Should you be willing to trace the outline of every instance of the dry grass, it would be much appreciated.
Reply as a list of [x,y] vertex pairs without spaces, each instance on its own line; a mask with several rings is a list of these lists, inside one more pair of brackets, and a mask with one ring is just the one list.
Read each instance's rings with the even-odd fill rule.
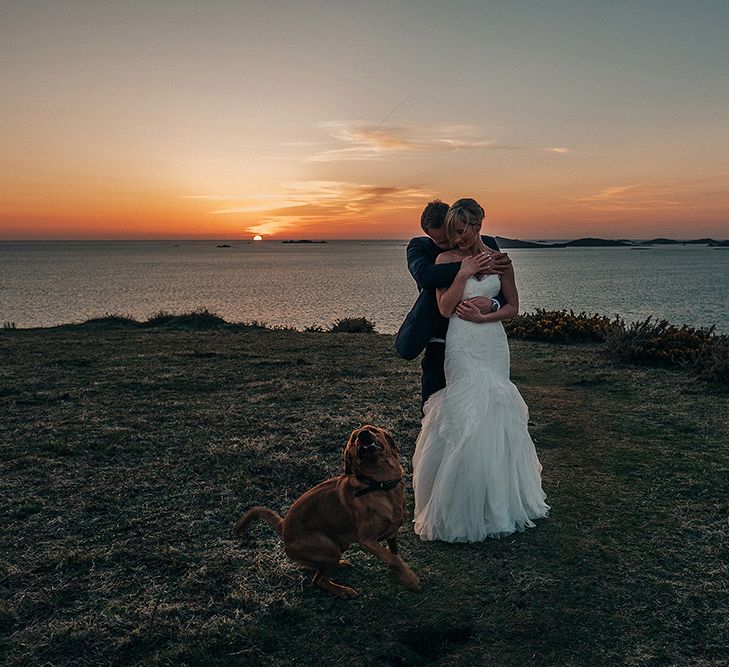
[[355,548],[349,554],[354,566],[339,578],[361,591],[361,598],[347,603],[331,599],[284,557],[278,538],[264,525],[254,525],[249,541],[234,540],[230,526],[248,505],[262,503],[282,512],[309,486],[341,471],[341,450],[349,430],[367,421],[389,428],[400,443],[408,472],[418,427],[418,365],[396,359],[389,336],[293,332],[229,326],[197,331],[130,327],[113,325],[0,331],[1,492],[4,513],[0,563],[0,662],[13,665],[243,664],[452,665],[723,665],[729,640],[727,469],[729,398],[725,391],[692,385],[681,372],[658,368],[626,368],[607,358],[599,345],[562,346],[521,340],[512,342],[513,377],[528,402],[552,512],[536,529],[504,539],[471,545],[421,543],[408,528],[403,531],[401,552],[425,583],[421,595],[405,592],[377,561]]

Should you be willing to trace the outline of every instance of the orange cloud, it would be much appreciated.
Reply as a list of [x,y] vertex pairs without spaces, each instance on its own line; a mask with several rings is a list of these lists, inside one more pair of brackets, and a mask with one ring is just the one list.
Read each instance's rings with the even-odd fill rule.
[[364,223],[377,227],[387,225],[392,213],[421,208],[432,194],[418,186],[384,186],[334,181],[302,181],[289,184],[284,192],[259,196],[253,200],[241,201],[239,206],[228,206],[210,211],[214,215],[236,215],[249,219],[255,216],[254,220],[243,224],[247,233],[271,236],[296,228],[297,232],[326,228],[333,228],[340,232],[345,228]]

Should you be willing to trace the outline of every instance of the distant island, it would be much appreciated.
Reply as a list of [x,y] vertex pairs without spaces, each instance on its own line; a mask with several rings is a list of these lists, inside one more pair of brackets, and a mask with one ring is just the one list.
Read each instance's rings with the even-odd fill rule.
[[577,247],[598,247],[627,246],[634,245],[631,242],[622,240],[609,240],[597,238],[583,238],[566,242],[556,243],[532,242],[496,236],[500,248],[554,248]]
[[587,237],[567,242],[565,245],[569,247],[623,247],[632,245],[630,242],[622,240],[608,240],[604,239]]
[[708,238],[682,241],[671,239],[662,238],[653,239],[651,240],[638,242],[642,245],[704,245],[722,247],[729,247],[729,240],[720,241]]
[[567,246],[563,243],[555,244],[552,243],[540,242],[523,241],[516,239],[509,239],[504,237],[496,236],[495,238],[500,248],[551,248],[558,247],[562,248]]
[[285,240],[280,243],[287,244],[325,244],[328,242],[325,240],[318,241],[305,239],[303,240]]
[[691,240],[677,240],[661,238],[646,241],[612,240],[588,237],[560,243],[532,242],[496,236],[497,243],[501,249],[526,248],[555,248],[578,247],[637,247],[644,249],[652,245],[705,245],[715,247],[729,247],[729,240],[720,241],[710,238]]
[[[718,248],[729,248],[729,240],[719,240],[708,238],[685,240],[679,240],[664,238],[657,238],[649,240],[606,239],[591,237],[585,237],[569,241],[560,242],[534,241],[527,241],[498,236],[494,237],[501,249],[521,249],[587,247],[625,247],[637,249],[647,249],[651,246],[684,245],[703,245]],[[328,244],[326,240],[299,239],[297,240],[282,240],[281,244]],[[230,248],[230,244],[219,244],[217,248]]]

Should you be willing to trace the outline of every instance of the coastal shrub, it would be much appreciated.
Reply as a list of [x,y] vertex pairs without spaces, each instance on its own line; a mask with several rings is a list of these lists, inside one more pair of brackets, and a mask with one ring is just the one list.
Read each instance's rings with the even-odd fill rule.
[[139,322],[129,315],[123,314],[115,314],[106,312],[104,315],[98,317],[89,319],[82,323],[82,325],[108,327],[114,328],[118,327],[129,328],[141,326]]
[[241,322],[236,323],[237,326],[245,328],[264,329],[271,329],[271,326],[264,321],[254,320],[249,321]]
[[161,311],[146,321],[145,325],[150,327],[161,326],[168,328],[197,329],[209,329],[224,326],[228,324],[222,317],[209,311],[205,308],[178,314],[172,314],[166,311]]
[[609,331],[614,327],[621,328],[623,322],[617,317],[613,319],[606,316],[582,312],[575,314],[573,310],[547,310],[538,308],[533,312],[520,314],[504,324],[509,337],[554,342],[577,342],[600,341],[605,340]]
[[369,320],[363,317],[359,317],[357,318],[345,318],[337,320],[329,329],[328,332],[333,333],[374,333],[375,329],[374,324]]
[[143,324],[148,327],[153,327],[162,326],[168,323],[177,316],[169,311],[161,310],[149,317]]
[[692,362],[691,369],[699,379],[709,382],[726,385],[729,385],[729,336],[724,335],[720,336],[714,336],[709,343],[705,345],[695,353]]
[[695,367],[698,358],[703,357],[706,346],[712,345],[714,340],[713,327],[696,329],[685,325],[681,326],[671,325],[665,320],[653,321],[651,316],[645,320],[633,323],[626,327],[614,327],[609,331],[605,341],[608,352],[620,360],[634,362],[648,362],[685,367]]
[[299,329],[293,326],[278,324],[270,324],[264,321],[252,320],[253,321],[239,322],[232,326],[247,328],[264,329],[271,331],[278,331],[299,332]]

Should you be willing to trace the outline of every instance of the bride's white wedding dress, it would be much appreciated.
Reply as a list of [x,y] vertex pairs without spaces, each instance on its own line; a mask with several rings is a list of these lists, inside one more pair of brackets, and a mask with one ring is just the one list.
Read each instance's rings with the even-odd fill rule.
[[[451,542],[472,542],[508,534],[534,525],[533,520],[547,515],[549,509],[541,485],[541,466],[532,440],[527,429],[528,409],[516,386],[510,382],[510,358],[507,338],[501,323],[471,323],[453,315],[449,323],[445,353],[445,370],[447,386],[430,397],[424,407],[424,415],[413,461],[413,481],[415,496],[415,532],[424,540],[441,540]],[[500,291],[500,278],[494,274],[479,280],[469,277],[464,290],[464,299],[480,296],[493,297]]]

